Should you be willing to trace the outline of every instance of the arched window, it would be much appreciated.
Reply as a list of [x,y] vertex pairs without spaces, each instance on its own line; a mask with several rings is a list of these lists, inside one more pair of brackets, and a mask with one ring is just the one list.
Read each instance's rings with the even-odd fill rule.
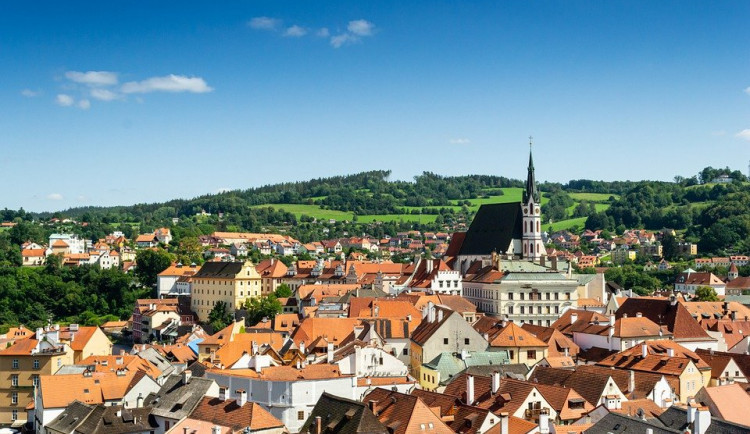
[[541,232],[540,227],[540,223],[541,222],[537,221],[537,232]]

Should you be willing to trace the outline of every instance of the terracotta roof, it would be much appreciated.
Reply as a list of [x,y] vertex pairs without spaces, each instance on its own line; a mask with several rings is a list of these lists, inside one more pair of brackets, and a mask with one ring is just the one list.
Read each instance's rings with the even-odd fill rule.
[[260,274],[262,278],[281,278],[285,276],[288,270],[288,268],[284,263],[277,259],[267,259],[260,262],[256,265],[256,271]]
[[69,247],[69,244],[64,241],[60,239],[57,239],[52,245],[52,247]]
[[125,371],[122,376],[112,372],[96,372],[92,374],[46,375],[40,376],[40,386],[43,406],[47,409],[65,407],[76,400],[89,404],[100,404],[106,401],[121,399],[133,385],[146,374],[141,371]]
[[750,318],[750,309],[742,304],[734,301],[726,302],[719,301],[715,302],[695,301],[697,302],[681,302],[694,318],[700,321],[707,319],[712,319],[731,318],[733,311],[737,319],[743,319]]
[[196,266],[187,266],[179,264],[174,264],[169,267],[158,274],[158,276],[182,276],[188,274],[192,274],[196,273],[200,268]]
[[[419,397],[386,390],[386,389],[377,388],[364,397],[363,402],[367,403],[374,401],[375,415],[382,424],[387,427],[390,433],[397,434],[404,434],[408,432],[445,433],[452,432],[448,426],[435,414],[428,407]],[[420,429],[424,425],[426,429]]]
[[[422,345],[427,342],[434,333],[448,320],[451,315],[458,314],[446,308],[436,306],[435,321],[430,322],[425,318],[413,332],[411,338],[416,344]],[[443,313],[441,321],[437,310],[441,310]]]
[[156,236],[153,234],[142,234],[137,237],[135,241],[138,242],[152,242],[156,240]]
[[747,412],[750,407],[750,397],[740,384],[734,383],[726,385],[713,387],[704,387],[696,397],[696,400],[709,401],[708,405],[712,412],[727,421],[746,425],[750,422]]
[[348,336],[354,332],[354,327],[361,324],[361,320],[357,318],[304,318],[301,322],[290,338],[298,345],[301,340],[309,348],[316,339],[322,337],[332,342],[337,346],[341,344]]
[[478,320],[474,325],[475,330],[482,334],[487,334],[489,338],[488,340],[490,347],[498,347],[502,348],[511,347],[515,348],[520,347],[545,347],[548,345],[539,339],[534,335],[512,322],[505,322],[505,326],[501,325],[504,321],[496,318],[484,317]]
[[715,355],[727,356],[731,357],[735,361],[742,371],[743,372],[750,376],[750,355],[716,351],[704,349],[697,349],[696,354],[703,359],[708,356]]
[[567,348],[567,354],[574,357],[579,353],[580,349],[578,345],[574,343],[574,341],[563,334],[555,328],[525,323],[522,326],[523,329],[528,331],[547,344],[548,348],[548,357],[554,357],[565,356],[566,352],[565,351]]
[[23,249],[22,252],[22,256],[25,257],[43,257],[47,254],[45,249]]
[[[712,368],[695,353],[670,340],[647,341],[624,351],[606,358],[597,365],[616,368],[658,373],[666,375],[680,375],[687,367],[689,361],[693,362],[699,370],[704,371]],[[646,345],[648,349],[647,357],[642,357],[642,345]],[[668,356],[668,349],[674,350],[674,356]]]
[[157,378],[162,373],[159,369],[149,361],[136,355],[124,354],[126,355],[105,355],[101,356],[95,355],[90,356],[80,361],[75,365],[82,366],[93,366],[93,372],[115,372],[120,369],[127,369],[130,371],[142,371],[153,378]]
[[410,315],[414,318],[420,318],[421,312],[412,304],[405,300],[389,299],[379,299],[371,297],[352,297],[349,301],[349,317],[398,318],[404,318]]
[[339,369],[338,365],[320,364],[312,364],[300,369],[290,366],[274,366],[263,368],[260,374],[253,369],[210,369],[206,371],[219,375],[258,379],[268,381],[277,382],[290,382],[306,380],[319,380],[344,377],[350,377],[353,375],[342,374]]
[[31,337],[19,340],[18,340],[11,346],[0,350],[0,356],[9,355],[30,355],[31,353],[36,347],[39,341]]
[[[594,311],[573,309],[569,309],[562,314],[551,326],[567,336],[572,336],[572,333],[586,327],[592,323],[609,323],[610,319],[606,316]],[[572,315],[577,315],[576,321],[572,322]]]
[[669,299],[644,297],[629,298],[624,301],[616,313],[616,317],[620,318],[626,314],[630,317],[635,317],[639,312],[644,317],[648,318],[655,323],[661,325],[666,325],[669,331],[673,333],[675,340],[713,340],[701,327],[682,303],[676,302],[673,304]]
[[658,406],[653,400],[645,398],[635,399],[621,402],[621,408],[613,410],[612,411],[634,417],[638,417],[642,411],[647,419],[651,419],[656,418],[666,410]]
[[439,416],[442,417],[455,414],[457,408],[461,403],[460,398],[456,396],[424,390],[425,389],[415,389],[411,391],[411,395],[419,397],[428,407],[439,410]]
[[[711,377],[714,379],[718,379],[724,377],[724,373],[727,366],[733,359],[731,356],[719,352],[697,353],[702,360],[711,366]],[[744,372],[741,373],[745,376]]]
[[190,415],[191,419],[199,420],[230,427],[234,430],[237,431],[249,426],[251,430],[263,430],[275,428],[283,428],[284,424],[261,406],[257,403],[248,401],[241,406],[239,406],[236,400],[228,400],[224,401],[218,398],[208,397],[204,397],[198,404]]

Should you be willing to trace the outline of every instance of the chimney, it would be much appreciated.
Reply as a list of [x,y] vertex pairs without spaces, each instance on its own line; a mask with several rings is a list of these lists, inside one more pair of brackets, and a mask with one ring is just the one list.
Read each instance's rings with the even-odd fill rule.
[[327,346],[326,361],[329,364],[333,363],[334,355],[334,346],[332,342],[328,342]]
[[144,399],[141,393],[139,393],[136,399],[136,408],[141,408],[142,406],[143,399]]
[[578,317],[578,314],[574,312],[572,312],[570,316],[571,325],[572,324],[573,324],[577,321]]
[[553,271],[558,271],[557,260],[557,256],[552,256],[551,259],[551,266]]
[[192,375],[192,371],[185,369],[186,370],[182,371],[182,380],[183,384],[188,384],[190,380]]
[[509,413],[507,412],[501,412],[500,414],[499,412],[500,424],[499,422],[500,428],[500,434],[509,434]]
[[376,407],[377,401],[375,400],[369,400],[368,402],[368,406],[371,412],[376,416],[378,415],[377,409]]
[[709,427],[711,423],[711,415],[709,409],[704,406],[700,406],[697,410],[695,417],[694,424],[694,434],[705,434]]
[[500,385],[500,372],[495,370],[492,374],[492,394],[496,394],[498,392]]
[[442,309],[438,309],[440,310],[437,310],[437,320],[438,322],[442,322],[444,314]]
[[428,320],[431,323],[435,321],[435,307],[433,302],[429,301],[427,304]]
[[247,393],[246,391],[242,389],[237,389],[236,392],[237,397],[236,399],[237,405],[241,407],[244,406],[247,401]]
[[737,320],[738,319],[736,317],[737,313],[736,311],[732,311],[731,314],[731,319],[733,322]]
[[431,273],[433,269],[433,260],[425,260],[426,267],[426,271],[427,273]]
[[262,367],[261,356],[257,354],[256,353],[253,357],[253,363],[255,372],[260,374],[262,371]]
[[629,380],[628,393],[633,393],[635,389],[635,373],[633,370],[629,370]]
[[549,415],[549,408],[542,408],[539,415],[539,434],[550,434]]
[[377,318],[379,315],[379,307],[376,303],[373,307],[373,317]]
[[119,351],[119,355],[122,356],[126,355],[125,354],[125,350],[123,349],[122,349]]
[[304,355],[305,353],[305,345],[304,341],[300,341],[299,348],[300,352]]
[[641,354],[642,358],[646,358],[648,355],[648,346],[646,343],[642,343],[641,348]]
[[219,399],[222,401],[226,401],[228,398],[228,391],[227,387],[220,386],[219,389]]
[[673,358],[671,357],[675,357],[675,355],[674,348],[668,348],[667,351],[668,357]]
[[610,317],[609,325],[612,326],[614,326],[616,321],[615,315],[613,314],[611,314]]
[[221,427],[217,425],[216,425],[212,427],[212,434],[221,434]]
[[474,379],[473,375],[468,375],[467,377],[466,394],[466,404],[470,406],[473,405],[474,401]]
[[322,417],[320,416],[316,416],[315,419],[315,433],[317,434],[321,434],[322,430],[322,426],[321,428],[322,422]]
[[636,315],[637,318],[641,318],[642,317],[642,313],[641,312],[637,312]]

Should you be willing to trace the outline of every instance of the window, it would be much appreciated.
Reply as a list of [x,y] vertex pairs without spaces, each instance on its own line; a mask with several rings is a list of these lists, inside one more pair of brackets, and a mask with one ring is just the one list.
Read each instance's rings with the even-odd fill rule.
[[464,344],[467,345],[471,344],[470,343],[470,338],[465,338],[464,340]]
[[33,362],[33,368],[35,369],[39,369],[40,367],[40,361],[37,359],[36,358]]
[[166,420],[165,421],[165,431],[168,431],[170,427],[170,421]]
[[32,377],[33,386],[38,386],[39,384],[39,375],[34,374]]
[[514,306],[508,306],[507,311],[508,309],[508,314],[510,315],[514,314],[513,307]]
[[559,300],[559,293],[556,292],[554,295],[554,299],[557,300]]
[[407,355],[409,354],[408,351],[410,351],[406,348],[404,348],[403,351],[403,355]]
[[508,295],[508,300],[513,300],[514,298],[514,294],[513,292],[509,292]]
[[520,314],[524,314],[525,312],[525,308],[524,306],[520,306]]
[[18,403],[18,393],[16,392],[12,392],[11,397],[11,404],[13,405],[17,405]]
[[12,415],[11,417],[12,421],[16,421],[18,418],[18,410],[12,410]]
[[449,344],[449,340],[448,338],[444,338],[443,341],[444,345],[448,345]]
[[298,411],[298,420],[305,420],[305,412],[303,411]]
[[11,375],[11,386],[14,387],[18,387],[18,374],[15,374]]
[[546,300],[550,300],[551,295],[549,294],[551,293],[546,293]]
[[509,350],[509,358],[512,360],[514,357],[514,350]]
[[536,351],[534,350],[528,350],[527,353],[527,359],[536,359]]
[[524,300],[525,296],[525,294],[524,293],[520,293],[519,296],[520,296],[520,300]]
[[19,369],[19,363],[18,359],[13,359],[12,362],[12,369]]

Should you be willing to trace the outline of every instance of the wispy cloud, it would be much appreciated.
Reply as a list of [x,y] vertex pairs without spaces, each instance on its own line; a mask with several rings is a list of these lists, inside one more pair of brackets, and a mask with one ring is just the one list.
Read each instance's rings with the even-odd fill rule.
[[109,86],[116,85],[118,82],[117,73],[105,71],[89,71],[85,72],[71,71],[66,71],[65,76],[68,80],[90,86]]
[[324,38],[328,38],[330,34],[328,28],[324,27],[322,28],[321,28],[316,32],[316,36]]
[[59,201],[64,199],[63,195],[59,193],[50,193],[52,194],[48,194],[46,197],[48,200]]
[[293,25],[285,30],[283,36],[288,37],[300,37],[304,36],[309,32],[305,28],[297,25]]
[[75,101],[74,98],[69,95],[65,94],[58,94],[56,97],[55,102],[59,105],[65,107],[67,107],[73,105]]
[[466,138],[453,138],[449,140],[450,145],[451,144],[460,145],[465,145],[471,143],[470,139]]
[[29,98],[33,98],[41,95],[43,91],[39,90],[34,91],[30,89],[24,89],[21,91],[21,95],[22,95]]
[[374,24],[364,19],[349,21],[346,32],[330,37],[330,44],[335,48],[339,48],[343,46],[355,43],[360,42],[363,37],[368,37],[373,35],[375,28]]
[[89,100],[87,99],[82,99],[78,101],[77,107],[83,109],[83,110],[87,110],[89,109],[91,105]]
[[213,88],[207,85],[204,79],[200,77],[190,77],[179,75],[171,74],[166,76],[149,78],[145,80],[128,82],[122,85],[121,90],[124,94],[139,93],[164,92],[171,92],[175,93],[179,92],[204,93],[213,91]]
[[748,87],[743,91],[746,93],[750,95],[750,87]]
[[247,24],[252,28],[258,30],[268,30],[273,31],[277,30],[282,23],[281,19],[272,18],[264,16],[252,18]]
[[735,137],[749,141],[750,141],[750,129],[745,129],[735,134]]
[[90,94],[92,98],[102,101],[111,101],[122,97],[120,95],[108,89],[96,88],[91,90]]
[[360,36],[368,36],[372,35],[375,25],[363,19],[358,20],[350,21],[347,27],[348,31],[353,34]]

